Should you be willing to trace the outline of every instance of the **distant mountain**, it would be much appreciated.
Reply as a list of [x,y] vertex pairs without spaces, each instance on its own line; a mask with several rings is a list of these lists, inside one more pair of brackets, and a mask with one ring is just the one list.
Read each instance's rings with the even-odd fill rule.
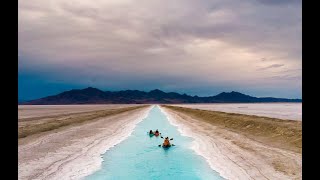
[[89,88],[72,90],[63,92],[59,94],[25,102],[21,102],[18,104],[43,105],[50,104],[54,105],[63,104],[140,104],[163,103],[169,104],[178,103],[243,103],[266,102],[302,102],[302,99],[290,99],[280,98],[264,97],[260,98],[254,97],[237,92],[223,92],[215,96],[204,97],[192,96],[185,94],[180,94],[175,92],[171,92],[167,93],[157,89],[147,92],[136,90],[114,91],[104,91],[91,87],[87,87]]

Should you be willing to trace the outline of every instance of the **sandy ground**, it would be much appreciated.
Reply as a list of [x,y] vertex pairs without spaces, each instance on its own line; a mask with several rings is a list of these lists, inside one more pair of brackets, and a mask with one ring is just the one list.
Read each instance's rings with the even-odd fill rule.
[[97,120],[88,122],[80,125],[69,126],[42,133],[41,136],[37,135],[29,136],[25,138],[19,139],[18,156],[18,179],[80,179],[90,174],[99,169],[102,161],[101,155],[110,148],[121,142],[129,136],[135,127],[135,125],[146,117],[151,107],[150,105],[148,107],[125,112],[119,114],[101,118]]
[[221,104],[217,103],[212,103],[210,104],[177,104],[173,106],[175,106],[191,108],[198,109],[216,111],[235,113],[253,115],[282,119],[289,120],[295,120],[302,121],[302,103],[225,103]]
[[91,104],[87,104],[83,105],[19,105],[18,108],[18,119],[21,120],[29,118],[41,117],[48,116],[58,116],[68,114],[78,113],[94,111],[109,109],[116,109],[126,107],[137,106],[139,105],[129,104],[117,104],[115,105],[111,104],[107,104],[103,105],[97,104],[89,105]]
[[166,114],[169,120],[173,125],[177,126],[182,135],[191,137],[195,139],[193,143],[192,149],[207,160],[212,169],[220,173],[220,175],[227,179],[237,180],[238,179],[244,180],[251,179],[302,179],[302,157],[301,153],[271,146],[263,142],[248,137],[242,133],[232,131],[228,129],[197,119],[195,119],[183,113],[172,110],[167,108],[161,107],[162,111]]

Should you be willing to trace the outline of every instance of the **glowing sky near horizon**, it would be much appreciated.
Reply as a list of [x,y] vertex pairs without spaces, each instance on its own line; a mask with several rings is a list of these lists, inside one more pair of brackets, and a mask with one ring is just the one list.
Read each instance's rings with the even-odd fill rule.
[[48,1],[34,0],[18,1],[18,33],[19,43],[18,47],[19,71],[18,91],[20,99],[27,99],[38,98],[74,88],[83,88],[91,86],[106,90],[121,90],[128,89],[149,90],[157,88],[166,91],[173,91],[203,96],[214,95],[223,91],[237,91],[258,97],[265,96],[292,98],[301,98],[302,78],[302,57],[301,38],[302,27],[301,0],[205,0],[201,1],[187,0],[164,1],[160,0],[110,0],[106,1],[98,0],[94,1],[88,0],[52,0]]

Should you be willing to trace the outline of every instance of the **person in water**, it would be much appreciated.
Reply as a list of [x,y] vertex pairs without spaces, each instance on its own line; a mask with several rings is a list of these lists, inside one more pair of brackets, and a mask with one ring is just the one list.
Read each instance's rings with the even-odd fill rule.
[[167,136],[164,140],[163,146],[164,146],[166,147],[171,146],[170,142],[168,137]]

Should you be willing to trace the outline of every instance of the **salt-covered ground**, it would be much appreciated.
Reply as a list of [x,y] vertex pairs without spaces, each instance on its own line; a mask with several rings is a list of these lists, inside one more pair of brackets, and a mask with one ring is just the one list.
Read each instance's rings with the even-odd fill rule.
[[[110,116],[98,118],[97,120],[91,121],[81,124],[76,124],[72,126],[65,127],[46,132],[42,134],[19,139],[18,154],[18,179],[80,179],[85,176],[90,174],[100,168],[102,158],[99,156],[105,152],[105,151],[119,143],[128,137],[134,129],[136,124],[143,120],[147,115],[150,109],[150,105],[149,107],[142,108],[124,112]],[[92,106],[88,106],[91,110]]]
[[167,116],[169,121],[176,126],[182,135],[190,137],[194,139],[192,149],[207,160],[212,169],[218,172],[222,176],[227,179],[235,179],[239,180],[256,179],[274,180],[281,179],[302,179],[302,157],[301,153],[294,152],[286,149],[273,147],[264,142],[257,141],[244,135],[244,133],[235,132],[225,128],[203,121],[199,119],[195,119],[185,114],[166,108],[160,107]]
[[282,119],[293,120],[297,120],[301,121],[302,119],[302,103],[237,103],[219,104],[213,103],[211,104],[178,104],[174,105],[176,106],[199,109],[217,111],[236,113],[243,114],[262,116]]
[[[101,154],[130,136],[136,125],[146,117],[151,107],[137,109],[106,117],[99,118],[98,120],[55,130],[47,132],[40,136],[32,136],[19,140],[18,155],[18,175],[19,179],[79,179],[92,173],[100,168],[102,159]],[[182,135],[189,136],[194,139],[194,143],[191,148],[200,155],[206,158],[212,169],[218,172],[227,179],[301,179],[301,172],[302,162],[301,153],[295,152],[280,148],[276,148],[250,138],[241,133],[237,133],[191,117],[165,108],[161,108],[172,124],[177,126]],[[285,119],[299,119],[299,110],[301,103],[268,103],[264,104],[208,104],[186,105],[175,105],[202,109],[249,114],[248,112],[255,113],[252,115],[262,115],[272,117],[287,117]],[[132,105],[68,105],[64,106],[20,106],[19,109],[21,115],[19,120],[36,117],[37,122],[41,120],[41,117],[48,118],[48,116],[60,116],[71,113],[78,113],[101,110],[109,108],[114,109],[122,107],[127,107]],[[29,122],[23,120],[24,124]],[[79,116],[77,114],[71,116]]]
[[55,116],[69,114],[74,113],[78,113],[94,111],[110,109],[114,109],[126,107],[136,106],[138,105],[130,104],[105,104],[99,105],[101,104],[94,105],[96,104],[88,105],[90,104],[86,104],[84,105],[19,105],[18,108],[18,118],[21,119],[37,117],[46,116]]

